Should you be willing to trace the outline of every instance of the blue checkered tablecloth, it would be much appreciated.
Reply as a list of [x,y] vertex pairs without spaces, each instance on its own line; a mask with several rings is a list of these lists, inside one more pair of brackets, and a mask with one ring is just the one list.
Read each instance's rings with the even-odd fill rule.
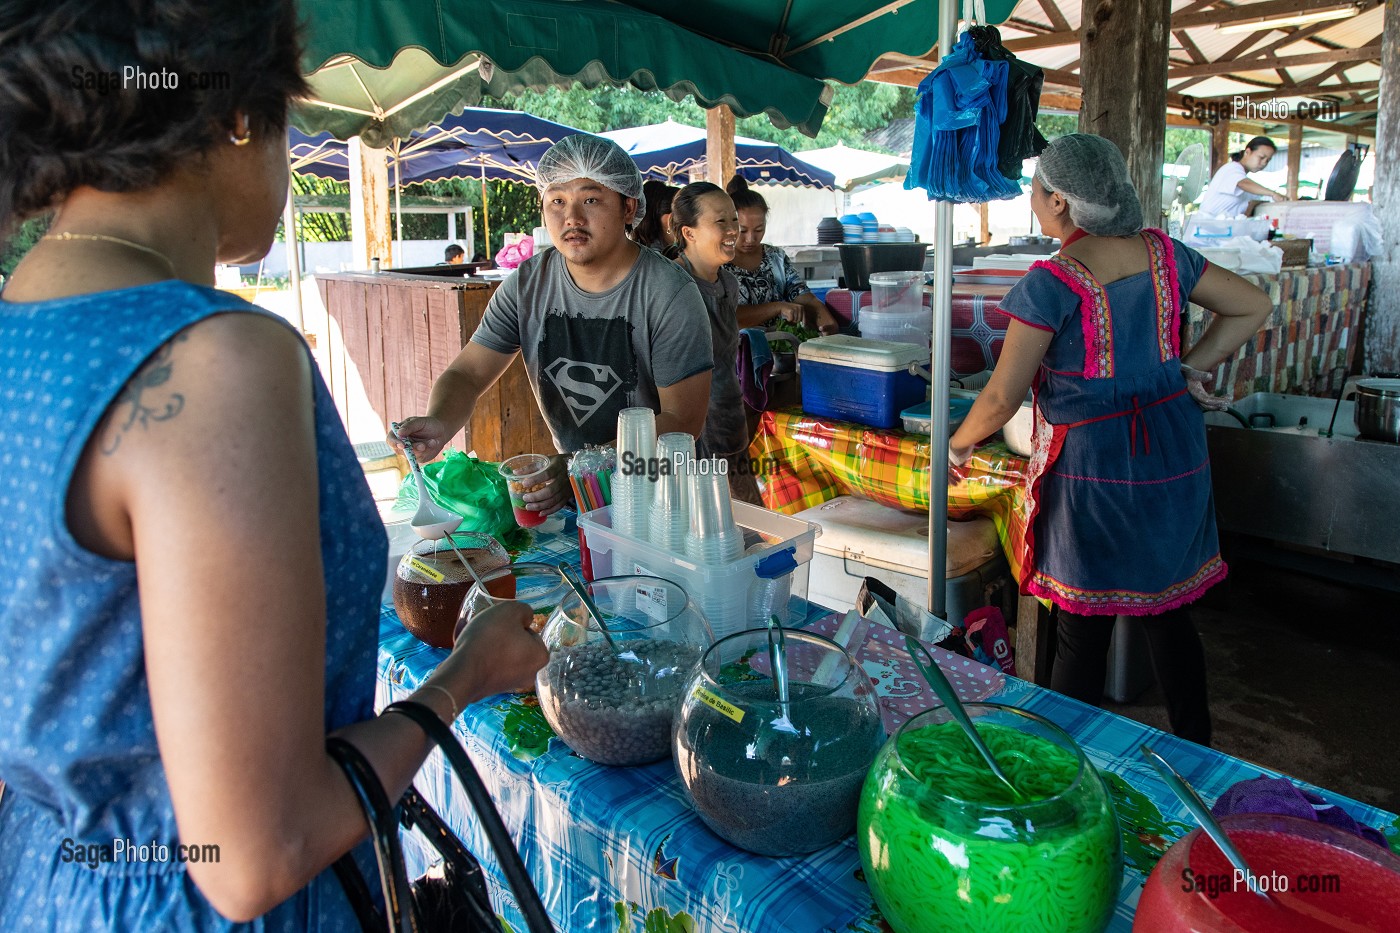
[[[739,851],[711,834],[689,808],[671,762],[636,768],[609,768],[579,758],[553,736],[532,696],[499,696],[467,708],[455,726],[512,834],[559,931],[778,933],[794,931],[881,931],[881,921],[859,872],[859,859],[853,838],[804,858],[770,859]],[[1110,931],[1129,932],[1141,885],[1162,852],[1193,825],[1189,815],[1137,752],[1144,741],[1166,756],[1210,802],[1234,782],[1273,772],[1009,677],[1005,687],[990,699],[1032,711],[1060,725],[1079,742],[1110,784],[1124,837],[1125,871]],[[524,926],[468,802],[435,752],[414,783],[484,863],[499,912],[516,930]],[[381,612],[377,703],[382,706],[411,693],[447,654],[408,635],[389,604]],[[1400,850],[1400,820],[1393,814],[1300,782],[1387,835],[1393,848]],[[517,560],[577,561],[578,550],[571,520],[561,533],[542,533]],[[424,870],[424,851],[408,837],[410,877]],[[829,612],[822,607],[805,604],[805,625]]]

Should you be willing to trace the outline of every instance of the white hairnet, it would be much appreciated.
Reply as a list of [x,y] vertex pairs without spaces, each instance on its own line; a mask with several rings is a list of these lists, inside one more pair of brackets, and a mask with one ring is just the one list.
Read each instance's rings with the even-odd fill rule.
[[1143,227],[1142,208],[1136,191],[1129,179],[1125,160],[1116,144],[1102,137],[1077,133],[1055,138],[1040,155],[1035,173],[1047,191],[1058,193],[1067,201],[1070,220],[1088,234],[1102,236],[1124,236],[1138,233]]
[[537,168],[537,186],[542,193],[551,185],[564,184],[579,178],[587,178],[638,202],[633,221],[638,222],[644,216],[645,206],[642,177],[634,161],[616,142],[605,138],[581,133],[561,139],[543,154]]

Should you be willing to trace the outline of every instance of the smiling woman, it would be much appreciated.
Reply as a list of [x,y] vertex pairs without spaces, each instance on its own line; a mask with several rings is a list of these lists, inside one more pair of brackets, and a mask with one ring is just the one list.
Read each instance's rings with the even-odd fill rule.
[[680,252],[676,261],[691,274],[709,313],[712,349],[715,365],[704,429],[697,442],[697,457],[720,457],[727,461],[731,495],[746,502],[762,504],[747,456],[749,436],[743,398],[735,367],[738,345],[738,318],[739,284],[726,266],[733,259],[739,235],[739,219],[731,197],[722,189],[706,181],[686,185],[672,200],[672,233]]

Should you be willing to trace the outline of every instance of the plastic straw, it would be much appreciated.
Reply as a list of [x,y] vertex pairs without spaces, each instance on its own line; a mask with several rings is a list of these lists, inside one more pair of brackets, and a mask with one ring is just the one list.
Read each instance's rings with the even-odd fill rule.
[[595,509],[601,508],[608,504],[608,500],[602,489],[598,473],[590,473],[585,478],[586,484],[594,503],[592,508]]

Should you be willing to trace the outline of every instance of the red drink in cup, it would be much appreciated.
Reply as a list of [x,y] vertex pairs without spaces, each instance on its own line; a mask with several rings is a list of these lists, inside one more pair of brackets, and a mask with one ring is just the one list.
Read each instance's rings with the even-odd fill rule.
[[513,512],[518,525],[523,528],[535,527],[543,523],[547,516],[526,507],[524,495],[545,489],[548,484],[548,474],[551,458],[537,454],[523,454],[511,458],[501,463],[498,469],[500,474],[506,481]]
[[1220,821],[1273,903],[1252,892],[1218,848],[1202,831],[1196,830],[1176,842],[1156,865],[1140,897],[1133,929],[1153,933],[1326,933],[1331,930],[1364,933],[1400,928],[1400,861],[1391,852],[1329,825],[1283,816],[1250,814],[1228,817]]

